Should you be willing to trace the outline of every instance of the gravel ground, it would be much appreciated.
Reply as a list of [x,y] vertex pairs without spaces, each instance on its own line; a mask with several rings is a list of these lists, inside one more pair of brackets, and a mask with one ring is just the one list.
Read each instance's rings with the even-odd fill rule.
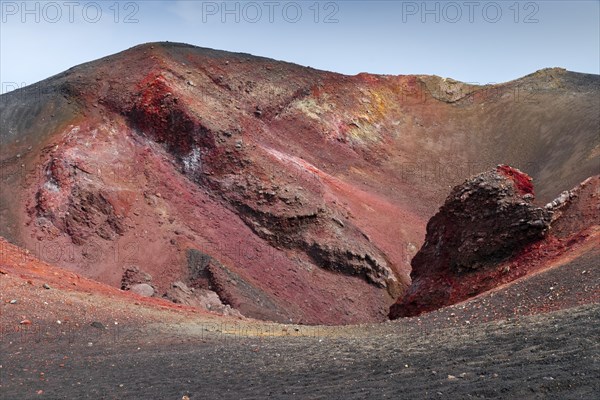
[[591,399],[600,392],[599,339],[600,305],[589,305],[572,309],[518,319],[424,331],[416,324],[386,324],[369,335],[368,329],[359,335],[352,333],[360,327],[346,329],[316,328],[287,332],[264,331],[261,337],[249,337],[230,326],[181,324],[173,336],[174,326],[164,330],[159,324],[140,330],[124,330],[111,334],[95,327],[68,337],[59,337],[13,334],[4,335],[0,352],[1,399],[181,399],[187,395],[191,399],[260,399],[268,397],[279,399],[452,398],[524,398]]

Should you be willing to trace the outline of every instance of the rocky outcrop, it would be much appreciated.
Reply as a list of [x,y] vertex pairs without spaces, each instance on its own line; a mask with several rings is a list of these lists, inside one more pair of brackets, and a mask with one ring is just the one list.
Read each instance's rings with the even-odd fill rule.
[[[187,249],[187,264],[189,272],[190,291],[198,290],[200,294],[200,298],[196,295],[184,294],[183,298],[196,297],[193,304],[198,305],[198,298],[202,304],[213,304],[213,307],[204,307],[210,310],[221,312],[223,307],[218,307],[209,301],[208,292],[215,293],[222,305],[227,307],[227,313],[232,315],[233,309],[243,315],[267,319],[286,323],[285,312],[280,305],[265,292],[248,280],[236,273],[216,259],[196,249]],[[171,300],[178,299],[177,292],[185,292],[180,286],[179,290],[171,291],[165,296]]]
[[550,227],[552,212],[549,208],[539,208],[532,203],[534,196],[531,178],[523,172],[505,165],[500,165],[496,169],[479,175],[454,188],[439,211],[428,223],[425,243],[412,261],[412,283],[407,292],[391,309],[390,318],[412,316],[463,300],[489,289],[499,283],[497,279],[491,279],[497,272],[498,264],[513,256],[530,244],[544,238]]
[[552,233],[556,237],[565,239],[584,231],[591,226],[600,225],[600,174],[587,179],[571,190],[562,192],[555,200],[547,204],[545,207],[553,212]]
[[29,209],[29,214],[36,219],[36,224],[42,226],[50,233],[57,235],[61,232],[68,234],[74,244],[82,245],[91,237],[99,237],[106,240],[113,240],[123,234],[126,229],[121,216],[117,215],[108,195],[102,188],[102,184],[98,179],[93,179],[87,167],[83,166],[76,158],[66,154],[62,154],[57,158],[52,158],[45,167],[42,176],[44,182],[37,192],[35,198],[35,205]]

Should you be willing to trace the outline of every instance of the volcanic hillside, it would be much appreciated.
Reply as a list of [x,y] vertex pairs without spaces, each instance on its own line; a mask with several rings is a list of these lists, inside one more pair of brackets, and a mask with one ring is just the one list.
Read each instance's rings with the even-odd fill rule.
[[242,315],[282,322],[336,324],[386,320],[390,306],[405,293],[410,283],[411,260],[424,242],[427,220],[437,212],[453,185],[502,163],[516,167],[532,175],[539,207],[599,172],[600,77],[549,68],[505,84],[476,86],[434,76],[345,76],[244,54],[236,54],[171,43],[147,44],[74,68],[46,80],[0,97],[0,171],[0,234],[45,261],[119,288],[138,290],[191,305],[205,304],[209,297],[223,310],[234,309]]

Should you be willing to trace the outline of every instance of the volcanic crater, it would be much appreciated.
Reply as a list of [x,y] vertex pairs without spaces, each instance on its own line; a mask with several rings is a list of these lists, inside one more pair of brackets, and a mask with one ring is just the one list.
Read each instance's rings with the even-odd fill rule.
[[[175,43],[150,43],[76,67],[38,83],[0,96],[1,150],[0,235],[44,261],[106,285],[218,313],[287,323],[336,325],[377,322],[429,312],[474,297],[556,266],[557,260],[582,256],[597,249],[599,231],[598,138],[600,100],[598,76],[550,68],[501,85],[470,85],[435,76],[341,75],[245,54],[229,53]],[[594,302],[594,294],[581,302]]]

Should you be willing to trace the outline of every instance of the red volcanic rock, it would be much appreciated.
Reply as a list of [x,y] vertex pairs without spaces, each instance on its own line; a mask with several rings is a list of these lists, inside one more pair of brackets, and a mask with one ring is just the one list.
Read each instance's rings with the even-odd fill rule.
[[530,177],[518,170],[502,164],[494,170],[479,175],[454,188],[439,211],[428,223],[425,243],[412,261],[412,284],[405,295],[390,310],[390,318],[412,316],[452,304],[491,288],[495,283],[488,278],[496,273],[495,267],[502,261],[515,255],[529,244],[544,238],[549,228],[552,214],[550,210],[532,205],[533,191]]
[[534,195],[532,179],[526,174],[518,170],[507,165],[501,165],[497,167],[497,172],[501,173],[512,180],[516,189],[521,195],[525,195],[529,194]]

